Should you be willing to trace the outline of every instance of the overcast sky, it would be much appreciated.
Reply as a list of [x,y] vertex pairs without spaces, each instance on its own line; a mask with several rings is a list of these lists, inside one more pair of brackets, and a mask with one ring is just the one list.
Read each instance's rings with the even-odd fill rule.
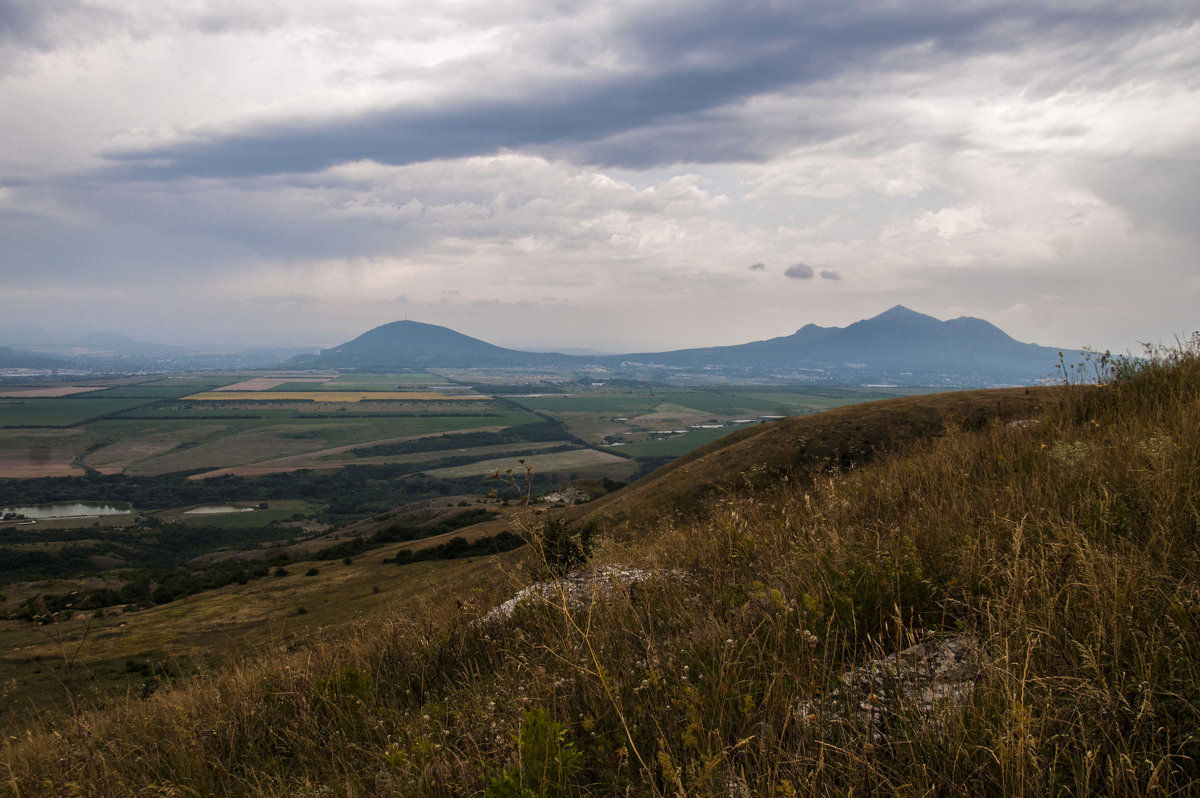
[[900,304],[944,319],[968,314],[992,321],[1023,342],[1120,350],[1200,329],[1200,5],[1194,1],[993,2],[969,0],[782,2],[678,0],[0,0],[0,329],[26,323],[80,333],[104,328],[147,340],[335,345],[381,323],[404,318],[444,325],[502,345],[630,351],[734,343],[789,334],[808,322],[841,326]]

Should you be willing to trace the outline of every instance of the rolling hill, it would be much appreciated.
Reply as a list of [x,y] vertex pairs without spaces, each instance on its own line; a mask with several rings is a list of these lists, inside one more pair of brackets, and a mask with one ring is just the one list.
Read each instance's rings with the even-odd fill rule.
[[1062,395],[1058,386],[960,391],[875,401],[837,408],[813,415],[795,416],[746,427],[667,464],[625,488],[578,508],[576,515],[614,529],[643,523],[668,514],[700,512],[707,498],[773,483],[792,474],[805,473],[821,467],[858,467],[885,453],[899,451],[917,441],[934,438],[950,428],[979,429],[994,421],[1007,422],[1038,417]]
[[574,362],[572,356],[524,352],[496,346],[440,326],[407,320],[389,323],[372,329],[352,340],[314,355],[303,355],[292,358],[285,364],[290,368],[330,368],[384,371],[439,367],[454,368],[517,368]]

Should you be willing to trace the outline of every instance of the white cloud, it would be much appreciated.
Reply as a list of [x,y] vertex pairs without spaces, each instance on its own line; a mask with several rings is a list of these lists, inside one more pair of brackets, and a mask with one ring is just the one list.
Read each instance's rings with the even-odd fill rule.
[[[0,75],[0,147],[0,314],[87,320],[96,290],[125,318],[249,331],[268,320],[285,334],[353,332],[405,310],[504,334],[513,317],[572,345],[725,343],[787,332],[808,321],[843,324],[903,301],[932,313],[966,307],[1042,342],[1117,344],[1104,336],[1154,338],[1192,322],[1200,260],[1192,197],[1200,174],[1200,29],[1195,12],[1172,4],[1031,6],[948,4],[904,10],[868,4],[835,10],[629,2],[570,4],[460,2],[436,5],[359,0],[342,3],[214,0],[181,6],[141,0],[64,3],[13,3]],[[747,264],[816,264],[822,280],[746,279]]]

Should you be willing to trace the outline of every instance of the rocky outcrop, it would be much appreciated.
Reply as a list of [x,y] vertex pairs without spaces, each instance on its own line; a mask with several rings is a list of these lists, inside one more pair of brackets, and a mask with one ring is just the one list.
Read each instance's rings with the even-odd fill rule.
[[871,729],[876,738],[881,736],[880,729],[889,717],[901,713],[929,724],[941,724],[964,709],[981,677],[982,647],[978,639],[969,635],[954,635],[928,639],[891,655],[871,660],[840,675],[840,686],[823,700],[801,700],[797,706],[797,717],[802,726],[809,728],[815,724],[846,722]]
[[612,565],[605,565],[582,571],[573,572],[559,579],[539,582],[520,590],[510,599],[486,613],[480,620],[486,622],[503,620],[511,617],[519,606],[530,603],[541,603],[569,609],[579,609],[585,606],[598,595],[610,593],[616,585],[634,585],[661,576],[681,577],[684,573],[674,570],[628,568]]

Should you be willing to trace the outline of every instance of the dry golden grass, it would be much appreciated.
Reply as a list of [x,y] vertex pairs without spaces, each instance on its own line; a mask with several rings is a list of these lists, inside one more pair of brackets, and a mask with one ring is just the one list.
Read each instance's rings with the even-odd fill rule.
[[[1071,385],[1054,395],[1037,427],[1009,427],[988,394],[916,404],[880,404],[813,423],[856,442],[864,429],[909,431],[868,457],[801,467],[807,451],[794,438],[800,427],[768,424],[733,443],[729,468],[762,462],[751,449],[796,453],[790,469],[740,480],[708,458],[705,472],[723,480],[701,509],[622,526],[599,547],[593,561],[643,568],[648,579],[599,581],[591,596],[569,598],[565,586],[501,619],[482,618],[513,587],[449,584],[421,611],[370,615],[351,630],[314,636],[173,690],[104,713],[82,714],[7,742],[8,791],[20,795],[405,795],[560,796],[607,795],[1186,795],[1200,780],[1200,350],[1193,346],[1123,371],[1117,382],[1092,390]],[[843,670],[948,632],[979,639],[984,656],[966,709],[928,720],[902,703],[878,725],[833,710]],[[978,410],[945,427],[946,402]],[[697,477],[682,466],[670,473],[684,483]],[[676,484],[671,502],[694,495]],[[523,522],[527,534],[539,534],[532,515]],[[834,452],[849,452],[850,444],[830,439]]]

